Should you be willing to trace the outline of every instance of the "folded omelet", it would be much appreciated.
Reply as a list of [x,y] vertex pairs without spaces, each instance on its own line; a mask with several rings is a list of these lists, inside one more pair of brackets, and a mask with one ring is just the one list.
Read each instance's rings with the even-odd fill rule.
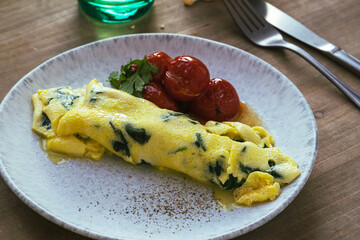
[[105,87],[93,79],[86,87],[74,90],[69,87],[63,87],[40,90],[31,97],[34,106],[33,131],[45,138],[47,150],[76,157],[87,157],[94,160],[99,160],[106,149],[128,162],[135,164],[143,163],[175,170],[184,173],[201,182],[211,182],[226,190],[235,189],[234,194],[236,203],[250,205],[254,202],[258,202],[275,199],[280,193],[280,185],[289,183],[299,176],[298,164],[290,157],[281,152],[278,148],[273,147],[273,138],[263,127],[253,127],[237,122],[218,122],[210,121],[203,125],[186,114],[159,108],[154,104],[144,99],[138,98],[119,90]]

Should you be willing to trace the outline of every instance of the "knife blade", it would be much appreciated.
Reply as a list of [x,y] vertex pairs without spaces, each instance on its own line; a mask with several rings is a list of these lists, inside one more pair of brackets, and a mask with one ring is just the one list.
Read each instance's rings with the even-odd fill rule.
[[248,0],[248,3],[252,5],[257,12],[265,18],[267,22],[268,22],[275,27],[296,39],[324,53],[335,60],[339,63],[351,70],[358,76],[360,76],[360,60],[356,58],[339,47],[333,44],[322,38],[309,29],[301,23],[282,11],[270,4],[262,0]]

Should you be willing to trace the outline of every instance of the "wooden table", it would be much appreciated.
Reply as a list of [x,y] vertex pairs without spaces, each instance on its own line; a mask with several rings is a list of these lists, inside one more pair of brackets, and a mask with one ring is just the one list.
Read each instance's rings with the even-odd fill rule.
[[[234,23],[221,1],[200,1],[189,7],[184,6],[182,0],[156,0],[154,7],[148,15],[138,21],[122,24],[105,24],[91,20],[79,11],[76,0],[54,0],[50,1],[34,0],[0,0],[0,71],[1,75],[0,102],[21,77],[46,60],[66,50],[97,40],[125,34],[158,32],[177,33],[194,35],[229,44],[249,52],[267,61],[291,79],[309,102],[317,121],[319,133],[319,151],[314,169],[305,187],[291,204],[279,215],[263,226],[238,238],[243,239],[282,239],[360,239],[360,193],[359,189],[360,179],[360,111],[336,88],[317,71],[301,58],[291,52],[277,49],[266,49],[255,46],[245,38]],[[324,38],[329,40],[360,59],[360,7],[359,0],[316,0],[269,0],[269,2],[301,21]],[[45,219],[32,210],[16,197],[0,177],[0,239],[19,240],[48,239],[86,239],[86,238],[64,229]],[[360,78],[356,76],[314,50],[300,44],[335,74],[360,92]]]

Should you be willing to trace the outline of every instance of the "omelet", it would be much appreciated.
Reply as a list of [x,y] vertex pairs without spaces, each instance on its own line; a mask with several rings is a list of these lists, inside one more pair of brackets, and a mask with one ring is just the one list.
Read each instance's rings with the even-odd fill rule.
[[274,147],[273,137],[262,127],[253,127],[237,122],[221,122],[210,121],[203,125],[193,118],[186,114],[159,108],[151,102],[144,99],[138,98],[119,90],[105,87],[94,79],[86,87],[74,90],[69,87],[63,87],[40,90],[31,97],[34,107],[32,130],[46,139],[46,147],[51,151],[76,157],[85,157],[95,160],[101,159],[105,149],[133,164],[145,164],[172,169],[185,174],[200,182],[213,183],[226,190],[234,189],[234,201],[240,205],[250,205],[254,203],[275,199],[280,193],[280,186],[290,183],[300,175],[298,165],[295,160],[281,152],[278,148]]

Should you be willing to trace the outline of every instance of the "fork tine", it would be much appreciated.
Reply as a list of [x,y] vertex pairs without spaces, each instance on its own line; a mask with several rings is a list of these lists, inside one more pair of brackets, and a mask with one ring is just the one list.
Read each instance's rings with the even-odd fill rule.
[[230,13],[233,17],[235,21],[240,27],[242,30],[247,32],[248,34],[256,31],[263,27],[265,27],[267,23],[265,21],[253,8],[247,1],[248,0],[224,0],[224,2]]
[[256,25],[259,26],[264,27],[268,25],[269,25],[266,21],[253,7],[249,2],[249,0],[238,0],[239,2],[241,1],[242,7],[243,5],[244,9],[246,4],[246,8],[250,11],[246,12],[250,19],[251,18],[255,25],[255,22],[257,22]]
[[249,19],[244,16],[246,16],[242,10],[238,5],[235,0],[224,0],[225,5],[233,18],[237,24],[246,35],[249,34],[254,31],[253,26],[253,25],[249,20]]

